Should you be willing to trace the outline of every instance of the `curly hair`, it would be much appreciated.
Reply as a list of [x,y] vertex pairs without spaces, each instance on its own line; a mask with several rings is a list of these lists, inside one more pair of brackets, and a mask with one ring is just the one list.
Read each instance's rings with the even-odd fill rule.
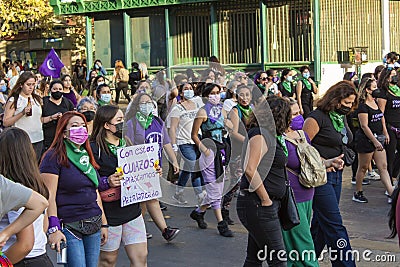
[[389,88],[389,79],[393,70],[394,71],[396,70],[392,69],[384,68],[386,69],[383,69],[377,83],[379,89],[381,89],[387,92]]
[[272,95],[266,98],[268,103],[274,119],[275,124],[276,132],[277,135],[281,135],[289,128],[292,116],[291,107],[289,99],[287,98],[280,97],[275,95]]
[[317,102],[317,107],[321,110],[326,113],[333,111],[339,106],[342,100],[352,95],[356,97],[353,105],[352,110],[356,109],[358,105],[357,92],[354,84],[348,81],[340,81],[328,89],[324,96]]
[[368,95],[367,89],[371,89],[373,82],[377,82],[372,78],[369,78],[367,77],[363,79],[362,78],[359,90],[359,95],[358,99],[359,103],[365,103],[365,102],[367,98],[367,93]]

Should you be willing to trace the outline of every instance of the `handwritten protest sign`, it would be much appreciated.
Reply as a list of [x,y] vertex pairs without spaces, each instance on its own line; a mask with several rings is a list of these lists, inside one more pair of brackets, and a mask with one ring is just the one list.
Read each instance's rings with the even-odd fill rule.
[[122,168],[124,181],[121,184],[121,207],[123,207],[131,204],[161,197],[161,188],[158,174],[156,173],[156,169],[159,159],[158,153],[159,149],[159,143],[149,143],[151,144],[136,145],[122,148],[117,150],[118,160],[118,165]]

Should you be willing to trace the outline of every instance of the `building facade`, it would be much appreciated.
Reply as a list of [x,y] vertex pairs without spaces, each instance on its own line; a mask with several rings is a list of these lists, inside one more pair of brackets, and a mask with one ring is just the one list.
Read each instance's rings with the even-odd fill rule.
[[[323,88],[331,85],[334,79],[342,76],[345,71],[358,68],[363,72],[369,71],[382,62],[384,22],[389,20],[390,50],[400,51],[400,44],[396,38],[400,33],[400,2],[383,0],[234,0],[110,0],[50,0],[56,14],[78,14],[87,16],[86,33],[88,66],[96,58],[101,59],[106,67],[112,67],[116,59],[122,59],[128,67],[132,61],[145,62],[152,70],[184,64],[202,65],[211,54],[217,56],[223,64],[249,71],[272,68],[297,67],[307,64],[312,67],[314,76]],[[366,47],[368,63],[361,66],[355,66],[338,61],[338,51],[347,51],[352,47]],[[384,3],[390,8],[383,12]]]

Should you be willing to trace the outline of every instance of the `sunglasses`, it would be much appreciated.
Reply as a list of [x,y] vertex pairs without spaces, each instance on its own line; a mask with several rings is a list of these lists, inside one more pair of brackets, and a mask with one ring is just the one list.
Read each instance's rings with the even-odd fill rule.
[[342,134],[342,140],[343,144],[347,145],[348,143],[348,139],[346,127],[344,127],[341,131],[340,133]]
[[264,81],[268,80],[268,77],[265,77],[261,78],[262,81]]

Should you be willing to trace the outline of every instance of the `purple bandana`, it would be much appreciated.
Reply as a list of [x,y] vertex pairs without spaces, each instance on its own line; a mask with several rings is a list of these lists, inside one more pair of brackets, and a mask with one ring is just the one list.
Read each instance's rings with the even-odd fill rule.
[[207,102],[204,107],[205,110],[207,114],[207,116],[210,120],[210,122],[214,124],[222,115],[222,107],[224,107],[220,104],[216,105],[214,105],[209,102]]

